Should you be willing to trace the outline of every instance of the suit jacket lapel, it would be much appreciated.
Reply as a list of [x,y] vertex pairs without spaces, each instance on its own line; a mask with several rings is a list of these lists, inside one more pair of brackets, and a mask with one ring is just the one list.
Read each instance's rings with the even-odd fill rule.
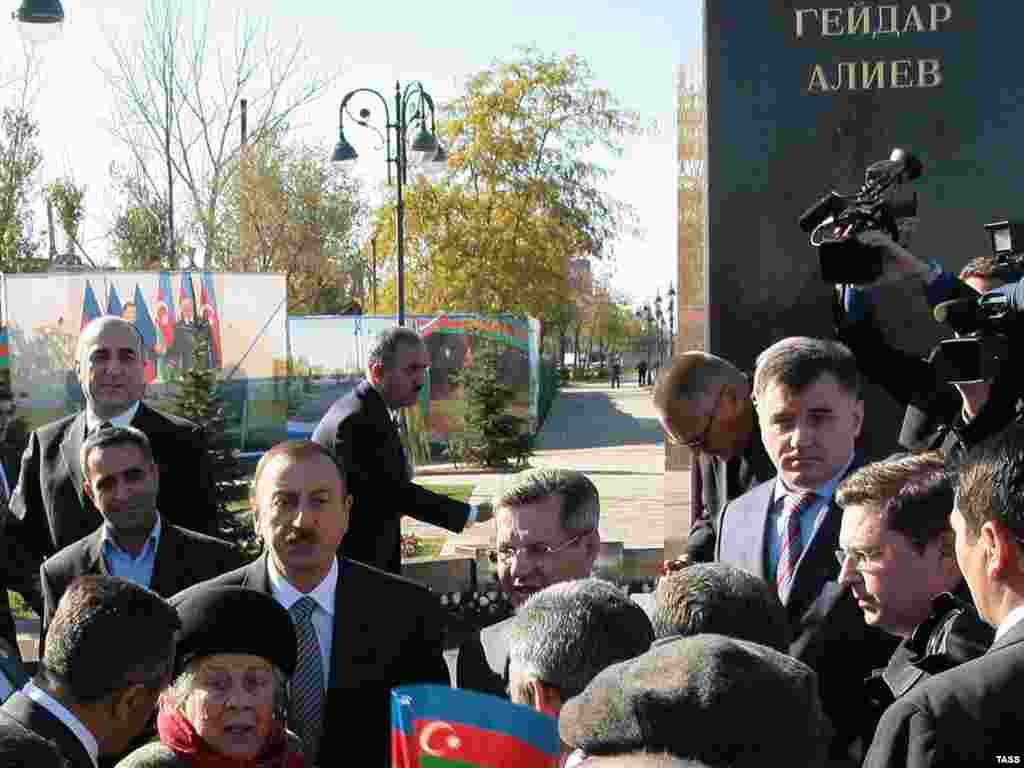
[[1020,621],[1012,627],[994,643],[986,653],[991,653],[997,651],[1024,641],[1024,621]]
[[765,546],[769,513],[772,502],[774,483],[774,479],[760,485],[751,492],[753,496],[749,508],[753,517],[749,522],[749,528],[745,522],[737,531],[761,531],[762,535],[743,535],[741,547],[741,563],[736,564],[764,579],[768,580],[767,564],[765,556]]
[[83,477],[80,464],[80,450],[85,437],[86,421],[84,410],[74,419],[66,432],[61,445],[61,451],[63,459],[68,469],[68,473],[71,478],[82,508],[89,509],[91,503],[85,495],[83,488]]
[[109,575],[107,565],[103,553],[103,544],[102,527],[90,535],[86,541],[84,571],[85,574],[96,574]]
[[174,559],[174,553],[179,550],[178,543],[180,537],[176,528],[163,519],[161,525],[160,538],[158,543],[150,585],[151,590],[162,596],[169,596],[184,588],[170,581],[173,572],[172,565],[181,565],[177,564],[168,565],[167,561]]
[[92,768],[93,764],[88,752],[75,734],[54,715],[17,690],[3,705],[4,711],[30,731],[54,742],[73,768]]
[[358,665],[361,660],[372,659],[375,655],[374,633],[372,629],[374,607],[371,601],[374,585],[366,582],[366,571],[357,566],[351,566],[345,558],[339,558],[340,571],[335,597],[334,627],[328,685],[328,692],[344,683],[346,687],[357,686],[360,680]]
[[835,580],[838,575],[838,565],[835,560],[834,549],[838,540],[842,517],[842,510],[830,501],[823,520],[814,533],[807,547],[798,560],[787,605],[797,609],[816,597],[823,582]]

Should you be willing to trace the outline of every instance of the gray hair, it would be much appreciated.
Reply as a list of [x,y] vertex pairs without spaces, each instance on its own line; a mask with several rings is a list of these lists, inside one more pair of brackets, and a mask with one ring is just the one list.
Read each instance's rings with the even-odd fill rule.
[[[183,708],[188,699],[195,691],[197,687],[197,672],[199,663],[210,657],[203,656],[192,659],[170,684],[162,694],[174,708]],[[274,718],[282,721],[286,720],[288,708],[288,679],[277,666],[272,665],[273,681],[273,710]]]
[[394,366],[399,346],[418,346],[424,343],[422,339],[417,332],[409,328],[401,326],[396,326],[384,330],[378,333],[368,353],[367,362],[367,367],[380,363],[386,371]]
[[90,455],[94,450],[114,445],[135,445],[149,463],[154,460],[151,444],[146,434],[132,426],[110,426],[112,427],[94,431],[86,438],[80,450],[80,464],[84,478],[89,476],[87,463]]
[[638,656],[648,650],[654,638],[653,630],[644,610],[613,584],[593,578],[555,584],[531,596],[514,617],[511,628],[509,644],[510,668],[525,676],[538,679],[558,689],[563,700],[579,694],[598,673],[610,665]]
[[755,401],[762,397],[770,385],[778,384],[794,392],[800,392],[813,383],[824,373],[832,374],[842,388],[855,398],[860,398],[860,376],[855,357],[847,347],[835,341],[808,337],[788,337],[777,342],[761,352],[757,359],[753,385],[753,392]]
[[656,637],[660,639],[673,635],[691,636],[706,633],[719,634],[765,645],[787,654],[792,636],[785,611],[775,590],[762,579],[726,563],[695,564],[659,579],[655,593],[655,607],[652,620]]
[[557,494],[561,499],[560,522],[565,532],[584,532],[598,529],[600,520],[600,507],[599,496],[596,486],[582,473],[574,470],[542,468],[522,473],[510,487],[496,499],[493,506],[495,510],[515,508],[537,503]]
[[78,339],[76,351],[76,360],[81,364],[83,355],[88,344],[92,342],[106,327],[113,325],[120,325],[133,331],[137,339],[138,344],[137,349],[140,359],[144,359],[145,347],[145,341],[137,326],[129,321],[117,316],[109,315],[104,315],[93,320],[83,329]]

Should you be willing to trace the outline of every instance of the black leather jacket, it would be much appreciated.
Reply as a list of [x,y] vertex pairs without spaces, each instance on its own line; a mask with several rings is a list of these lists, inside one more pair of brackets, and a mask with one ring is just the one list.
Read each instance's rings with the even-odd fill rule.
[[916,628],[911,636],[901,643],[884,669],[876,670],[868,680],[868,693],[879,717],[884,709],[896,699],[905,695],[918,683],[934,675],[981,656],[987,651],[993,641],[994,629],[980,618],[962,588],[959,597],[949,593],[940,594],[932,601],[932,612],[928,619]]

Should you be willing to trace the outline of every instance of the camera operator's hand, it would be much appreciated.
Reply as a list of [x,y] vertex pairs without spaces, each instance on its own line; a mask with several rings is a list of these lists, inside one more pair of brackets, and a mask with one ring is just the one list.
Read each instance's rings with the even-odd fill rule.
[[918,278],[927,286],[937,275],[928,263],[919,259],[908,250],[893,240],[888,233],[878,230],[865,230],[855,236],[861,244],[871,247],[881,248],[885,255],[883,262],[883,275],[871,285],[879,285],[896,282],[910,278]]

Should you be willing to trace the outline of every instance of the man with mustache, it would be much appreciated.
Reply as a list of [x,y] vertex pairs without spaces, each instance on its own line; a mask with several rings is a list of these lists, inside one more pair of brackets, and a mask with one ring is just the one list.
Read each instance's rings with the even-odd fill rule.
[[[501,495],[496,504],[496,547],[493,554],[500,589],[506,594],[516,610],[531,596],[553,584],[589,577],[600,549],[600,504],[597,488],[584,474],[573,470],[543,468],[524,473]],[[456,686],[501,696],[508,696],[510,639],[512,618],[487,627],[472,636],[460,647],[455,664]]]
[[395,326],[380,333],[369,353],[366,379],[332,405],[314,431],[312,439],[332,453],[346,470],[349,490],[354,499],[349,530],[344,540],[344,555],[393,573],[401,572],[400,533],[401,517],[406,514],[425,522],[459,532],[468,524],[487,521],[492,517],[490,504],[470,505],[433,492],[412,482],[412,466],[401,442],[396,419],[390,413],[417,403],[431,362],[429,353],[419,335],[411,329]]
[[843,512],[832,501],[837,486],[857,463],[855,444],[865,418],[857,363],[848,349],[834,341],[794,336],[775,343],[758,356],[752,392],[764,444],[778,475],[729,503],[721,513],[716,558],[765,579],[777,590],[793,632],[790,654],[811,666],[819,675],[824,708],[835,726],[831,755],[837,759],[860,757],[849,749],[862,734],[867,711],[859,705],[864,679],[887,659],[896,643],[879,631],[867,627],[847,587],[839,583],[839,566],[835,557]]
[[[296,440],[279,443],[265,453],[257,465],[250,494],[256,531],[264,546],[264,554],[250,564],[212,580],[204,585],[239,586],[270,594],[292,615],[298,642],[298,664],[289,687],[289,724],[303,740],[307,766],[390,766],[390,689],[417,683],[449,684],[449,674],[443,657],[440,606],[428,588],[337,555],[349,523],[353,500],[348,492],[345,470],[324,447],[310,441]],[[193,591],[188,591],[170,600],[175,606]]]
[[244,560],[240,551],[229,542],[182,528],[163,518],[158,506],[160,475],[149,440],[143,432],[131,427],[111,427],[91,433],[81,448],[81,464],[85,493],[102,515],[104,523],[88,536],[66,547],[42,563],[40,575],[44,605],[39,655],[42,659],[46,633],[60,599],[70,584],[81,575],[117,575],[148,588],[162,597],[168,597],[200,581],[212,578],[242,565]]

